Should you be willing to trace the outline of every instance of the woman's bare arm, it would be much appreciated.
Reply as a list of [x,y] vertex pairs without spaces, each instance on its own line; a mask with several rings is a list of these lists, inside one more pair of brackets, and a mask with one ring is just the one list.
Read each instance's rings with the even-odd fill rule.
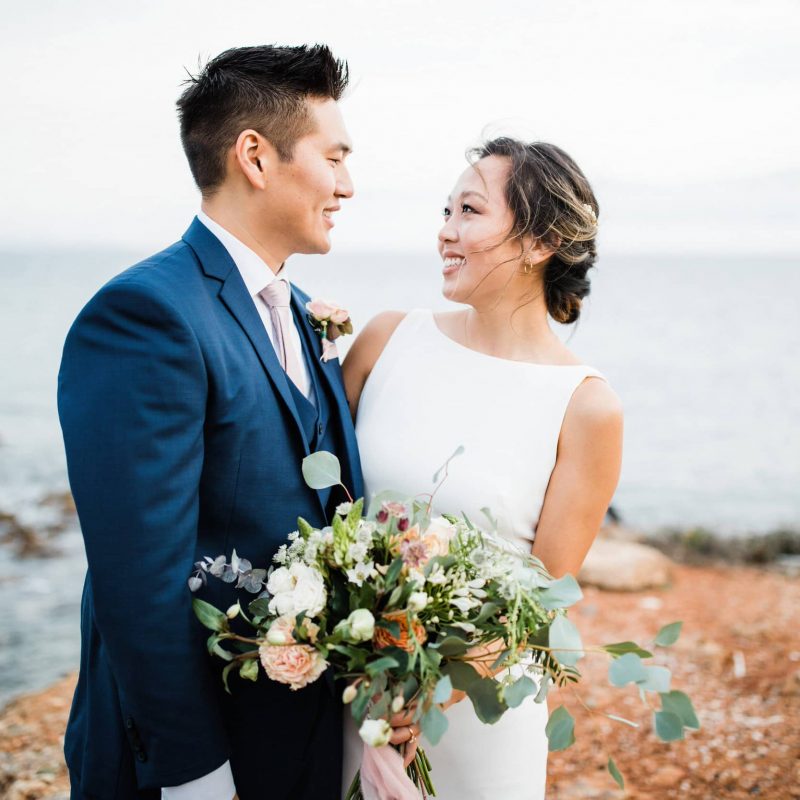
[[355,419],[362,390],[374,366],[391,336],[406,314],[399,311],[386,311],[377,315],[365,326],[352,345],[342,365],[346,394],[352,417]]
[[621,465],[623,418],[621,402],[609,385],[601,379],[586,379],[575,391],[567,409],[558,444],[557,460],[546,492],[532,551],[556,578],[568,573],[576,576],[598,532],[618,482]]

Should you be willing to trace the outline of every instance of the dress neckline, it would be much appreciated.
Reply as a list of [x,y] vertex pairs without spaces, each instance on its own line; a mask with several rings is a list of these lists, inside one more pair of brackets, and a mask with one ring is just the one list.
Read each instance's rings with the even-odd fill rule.
[[504,358],[487,354],[469,347],[456,341],[446,334],[438,325],[436,321],[433,309],[425,309],[425,315],[431,327],[440,339],[442,339],[449,343],[453,348],[469,354],[495,362],[541,369],[551,368],[564,369],[594,369],[584,364],[544,364],[533,362]]

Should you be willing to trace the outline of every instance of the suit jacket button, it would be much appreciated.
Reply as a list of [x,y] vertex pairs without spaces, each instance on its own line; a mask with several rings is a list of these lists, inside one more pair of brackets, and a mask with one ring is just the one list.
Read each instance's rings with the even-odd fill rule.
[[134,729],[134,722],[132,718],[133,717],[127,717],[125,720],[125,725],[126,729],[130,731]]
[[146,762],[147,760],[147,755],[145,751],[140,749],[136,751],[136,756],[138,761],[141,762]]
[[321,437],[324,431],[324,427],[322,423],[319,423],[318,426],[318,433]]

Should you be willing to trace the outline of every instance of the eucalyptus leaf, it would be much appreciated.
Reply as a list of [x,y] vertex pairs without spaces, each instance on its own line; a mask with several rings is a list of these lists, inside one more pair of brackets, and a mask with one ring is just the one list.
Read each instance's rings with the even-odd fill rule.
[[461,638],[450,635],[430,647],[437,650],[442,656],[447,657],[462,655],[467,651],[468,647],[467,643]]
[[480,679],[478,672],[467,662],[456,660],[450,660],[444,668],[445,674],[449,675],[454,688],[461,691],[467,691],[472,683]]
[[682,720],[677,714],[667,711],[656,711],[654,714],[655,727],[657,735],[662,741],[667,742],[684,739]]
[[679,621],[664,626],[660,629],[655,638],[655,643],[660,646],[669,646],[675,643],[679,637],[683,623]]
[[534,681],[530,677],[523,675],[516,681],[512,685],[507,687],[504,692],[504,699],[509,708],[515,708],[519,706],[526,697],[537,693],[537,687]]
[[328,451],[318,451],[304,458],[302,462],[302,474],[308,486],[317,491],[341,484],[341,470],[340,463],[337,457]]
[[583,596],[582,592],[577,582],[573,576],[569,574],[565,575],[551,583],[540,595],[540,601],[546,609],[551,610],[566,608],[581,600]]
[[484,507],[480,509],[481,513],[485,516],[489,523],[491,531],[496,531],[498,526],[497,519],[493,516],[489,507]]
[[559,615],[553,621],[549,630],[549,646],[553,649],[552,654],[563,666],[574,666],[583,655],[580,633],[574,624],[565,615]]
[[661,693],[661,698],[662,710],[670,712],[678,716],[681,720],[683,726],[688,728],[697,729],[701,727],[690,699],[686,694],[680,691],[674,690],[667,693]]
[[612,777],[619,787],[620,789],[624,789],[624,779],[622,775],[619,771],[615,763],[611,757],[608,758],[607,768]]
[[647,674],[639,656],[634,653],[626,653],[626,654],[612,661],[609,667],[609,681],[613,686],[620,687],[646,679]]
[[453,687],[451,679],[448,675],[444,675],[437,683],[433,695],[433,702],[439,704],[447,702],[450,698],[453,692]]
[[448,727],[448,721],[444,713],[435,705],[431,705],[422,717],[420,722],[422,733],[431,744],[436,745],[441,739]]
[[490,678],[482,678],[470,684],[467,693],[473,704],[474,709],[481,722],[488,724],[493,724],[499,720],[507,708],[506,704],[500,699],[498,690],[499,686],[497,682]]
[[638,687],[643,690],[661,693],[668,693],[670,690],[671,672],[668,668],[661,666],[646,666],[644,669],[646,674],[645,678],[636,682]]
[[546,700],[550,687],[553,683],[552,679],[549,674],[546,674],[541,677],[539,688],[535,698],[534,697],[534,702],[541,703]]
[[399,666],[397,660],[388,656],[383,656],[375,661],[367,663],[365,669],[366,673],[371,677],[374,677],[385,671]]
[[571,746],[575,741],[574,730],[574,719],[567,709],[562,705],[557,708],[550,714],[545,729],[549,744],[549,751],[557,751],[564,750]]
[[222,632],[228,630],[228,620],[224,613],[220,611],[212,605],[198,598],[193,598],[192,602],[192,606],[196,616],[203,625],[210,630],[218,632]]
[[499,604],[492,602],[484,602],[477,617],[469,621],[478,626],[486,621],[495,614],[500,607]]
[[642,648],[632,641],[626,641],[602,646],[601,648],[613,656],[616,657],[629,653],[634,653],[641,658],[648,658],[652,657],[652,653]]

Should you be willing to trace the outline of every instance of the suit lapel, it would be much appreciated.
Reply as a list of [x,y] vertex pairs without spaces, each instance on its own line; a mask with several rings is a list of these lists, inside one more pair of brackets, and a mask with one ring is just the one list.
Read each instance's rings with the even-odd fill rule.
[[197,255],[205,274],[222,282],[219,292],[219,298],[244,331],[255,350],[262,365],[280,398],[290,412],[304,445],[305,453],[309,455],[309,447],[304,428],[288,385],[288,379],[279,361],[260,316],[239,272],[225,247],[196,217],[183,239],[190,245]]

